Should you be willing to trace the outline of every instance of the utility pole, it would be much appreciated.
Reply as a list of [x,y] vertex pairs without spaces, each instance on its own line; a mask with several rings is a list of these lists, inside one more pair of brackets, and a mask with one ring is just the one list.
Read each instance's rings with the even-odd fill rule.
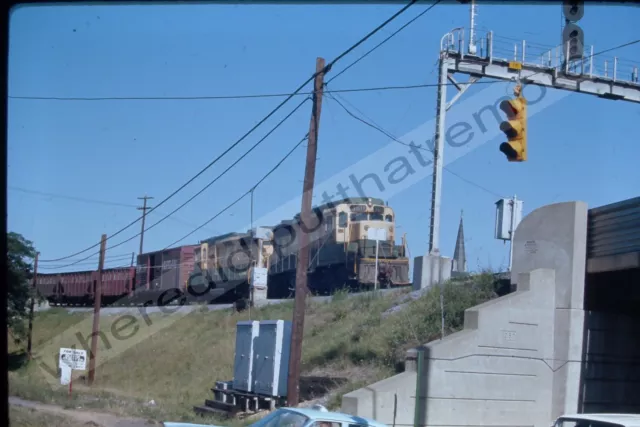
[[[309,259],[309,235],[300,226],[300,243],[298,253],[296,271],[296,283],[289,365],[288,372],[288,389],[287,404],[295,408],[299,402],[299,387],[300,367],[305,311],[305,306],[307,291],[307,275]],[[316,71],[313,97],[312,112],[309,129],[303,190],[301,216],[301,221],[305,224],[310,224],[311,210],[316,164],[318,131],[320,119],[323,93],[324,77],[326,71],[324,58],[318,57],[316,61]]]
[[28,331],[28,338],[27,349],[28,359],[31,360],[32,358],[31,349],[32,351],[32,340],[33,322],[34,310],[35,298],[37,291],[37,272],[38,266],[39,252],[37,252],[35,256],[34,265],[34,275],[33,279],[32,292],[30,306],[29,322]]
[[94,294],[94,312],[92,332],[91,349],[90,355],[88,381],[89,385],[93,384],[95,377],[95,363],[97,352],[97,347],[99,331],[99,324],[101,301],[102,273],[104,266],[104,262],[105,256],[107,235],[103,234],[101,239],[98,271],[96,284]]
[[144,197],[140,197],[137,199],[143,200],[143,206],[136,209],[141,210],[143,211],[142,218],[142,222],[140,238],[140,243],[139,254],[143,254],[143,240],[144,236],[145,226],[146,213],[148,209],[151,209],[151,207],[147,207],[147,200],[152,199],[154,198],[145,195]]

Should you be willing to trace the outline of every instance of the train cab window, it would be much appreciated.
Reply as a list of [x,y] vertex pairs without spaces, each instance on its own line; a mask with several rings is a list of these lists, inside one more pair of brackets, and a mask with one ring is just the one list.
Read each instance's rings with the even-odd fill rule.
[[332,231],[334,227],[334,217],[332,216],[327,216],[325,220],[325,230],[328,231]]
[[340,212],[339,215],[339,227],[343,228],[348,226],[348,217],[346,212]]
[[371,213],[369,219],[373,221],[383,221],[383,214],[379,213]]
[[351,216],[351,221],[353,222],[364,221],[368,220],[368,214],[366,213],[352,213]]
[[389,214],[385,216],[385,221],[388,222],[393,222],[393,216]]

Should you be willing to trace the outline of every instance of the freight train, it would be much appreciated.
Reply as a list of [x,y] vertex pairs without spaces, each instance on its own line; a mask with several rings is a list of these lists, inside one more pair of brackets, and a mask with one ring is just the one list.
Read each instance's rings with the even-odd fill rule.
[[[409,286],[409,260],[406,255],[406,242],[396,245],[395,211],[382,200],[375,198],[349,198],[313,207],[310,224],[305,224],[299,214],[274,226],[259,227],[244,233],[229,233],[203,240],[197,245],[189,245],[138,255],[136,267],[104,270],[102,292],[104,304],[162,305],[176,300],[182,303],[201,301],[212,303],[248,303],[250,296],[252,269],[261,267],[267,271],[267,298],[272,299],[292,298],[295,293],[296,268],[302,230],[307,233],[309,250],[308,275],[308,289],[313,294],[329,294],[340,288],[359,290],[370,288],[376,283],[381,287]],[[37,277],[38,290],[53,304],[92,305],[97,272],[80,272],[43,275]],[[378,267],[376,271],[376,245],[378,254]]]
[[[355,290],[370,288],[376,283],[383,287],[410,285],[409,275],[409,260],[406,255],[406,242],[396,246],[395,215],[394,210],[380,199],[370,198],[351,198],[325,204],[314,208],[310,225],[302,223],[300,214],[275,226],[250,230],[246,233],[232,233],[201,241],[200,246],[195,249],[195,265],[187,286],[187,296],[213,301],[232,302],[250,299],[250,287],[251,269],[257,267],[267,268],[268,274],[267,298],[272,299],[291,298],[295,293],[295,277],[301,236],[303,229],[309,237],[308,288],[312,294],[329,294],[340,288]],[[369,233],[375,231],[378,236],[378,268],[376,271],[376,240],[371,239]]]

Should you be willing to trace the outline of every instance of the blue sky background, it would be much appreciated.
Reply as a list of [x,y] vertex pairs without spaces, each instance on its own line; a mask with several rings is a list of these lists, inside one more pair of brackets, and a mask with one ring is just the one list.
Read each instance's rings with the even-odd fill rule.
[[[33,6],[14,9],[10,25],[9,95],[74,97],[230,95],[291,92],[313,72],[317,55],[330,60],[402,7],[398,5],[273,5]],[[98,242],[102,233],[111,234],[135,219],[139,212],[134,207],[145,193],[160,201],[212,160],[281,101],[277,98],[230,100],[95,101],[9,100],[8,139],[8,227],[34,241],[44,260],[65,256]],[[638,195],[640,177],[637,129],[639,105],[573,94],[534,117],[529,124],[529,162],[510,165],[498,150],[499,137],[448,166],[478,187],[445,172],[443,188],[441,246],[444,255],[452,256],[461,209],[464,213],[468,267],[507,267],[509,246],[493,238],[496,194],[523,198],[525,214],[544,204],[579,199],[594,207]],[[469,6],[440,4],[331,84],[333,89],[436,83],[435,69],[441,36],[456,26],[468,26]],[[145,251],[160,249],[192,230],[247,190],[308,131],[310,107],[304,106],[260,147],[222,179],[171,218],[145,234]],[[390,139],[352,119],[334,101],[324,99],[315,182],[326,179],[388,143]],[[517,5],[479,5],[477,23],[479,31],[493,30],[504,57],[513,50],[511,38],[554,47],[561,42],[561,6]],[[436,88],[348,93],[341,95],[393,134],[401,136],[435,115]],[[596,52],[636,39],[640,10],[632,6],[588,6],[582,22],[586,44],[594,44]],[[388,200],[397,213],[398,232],[406,232],[412,257],[426,252],[428,244],[430,177]],[[254,193],[256,219],[301,194],[305,153],[302,147]],[[296,104],[295,98],[234,151],[148,218],[149,225],[178,206],[229,165]],[[248,198],[182,243],[193,243],[216,234],[245,228],[251,218]],[[428,6],[422,5],[412,8],[338,64],[333,75]],[[640,44],[599,56],[599,63],[620,56],[619,72],[628,77],[633,63],[640,64]],[[127,253],[138,252],[138,238],[108,253],[107,267],[128,263]],[[20,191],[16,188],[129,205],[119,206],[84,202]],[[138,223],[108,244],[116,243],[139,232]],[[97,258],[65,270],[94,268]]]

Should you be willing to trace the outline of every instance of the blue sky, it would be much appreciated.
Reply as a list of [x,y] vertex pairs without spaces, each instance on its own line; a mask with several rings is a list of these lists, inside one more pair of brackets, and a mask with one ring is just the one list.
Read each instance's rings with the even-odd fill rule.
[[[317,55],[330,60],[397,11],[402,5],[271,5],[34,6],[15,9],[10,22],[9,92],[11,96],[92,97],[229,95],[292,92],[313,72]],[[135,206],[146,192],[158,203],[217,156],[280,102],[279,98],[229,100],[95,101],[9,100],[8,139],[8,227],[34,241],[43,259],[61,258],[98,242],[102,233],[111,234],[135,219],[139,212],[133,207],[97,204],[21,192],[13,187]],[[637,143],[638,105],[573,94],[537,115],[529,124],[529,162],[510,165],[497,149],[503,138],[497,138],[447,166],[476,186],[445,172],[443,188],[441,246],[443,254],[452,256],[461,209],[464,213],[468,268],[507,266],[509,246],[493,238],[496,194],[523,198],[525,212],[556,201],[583,200],[593,207],[638,195],[640,148]],[[436,83],[435,67],[441,37],[454,27],[468,26],[468,5],[439,5],[330,84],[333,89]],[[192,230],[247,190],[308,131],[310,106],[306,105],[233,170],[177,214],[145,234],[145,251],[160,249]],[[350,118],[332,99],[323,102],[316,183],[339,172],[390,142],[387,137]],[[551,46],[560,44],[561,6],[479,5],[477,23],[479,31],[494,30],[503,51],[513,50],[510,38]],[[398,137],[435,116],[436,88],[341,94],[353,105]],[[589,6],[581,23],[587,44],[601,50],[637,39],[634,23],[640,22],[640,9],[629,6]],[[398,231],[406,233],[412,257],[426,252],[428,244],[430,176],[388,200],[397,213]],[[254,218],[263,216],[301,193],[305,153],[301,147],[255,193]],[[222,171],[298,103],[294,98],[259,130],[178,195],[149,215],[148,225],[174,209]],[[182,243],[193,243],[216,234],[246,228],[251,217],[248,198]],[[333,75],[424,9],[423,5],[414,7],[336,65]],[[621,57],[620,73],[640,63],[640,44],[601,56],[601,63],[615,55]],[[109,252],[107,266],[121,265],[127,253],[138,252],[138,238]],[[108,246],[140,232],[138,223],[109,242]],[[66,270],[95,267],[82,264]]]

